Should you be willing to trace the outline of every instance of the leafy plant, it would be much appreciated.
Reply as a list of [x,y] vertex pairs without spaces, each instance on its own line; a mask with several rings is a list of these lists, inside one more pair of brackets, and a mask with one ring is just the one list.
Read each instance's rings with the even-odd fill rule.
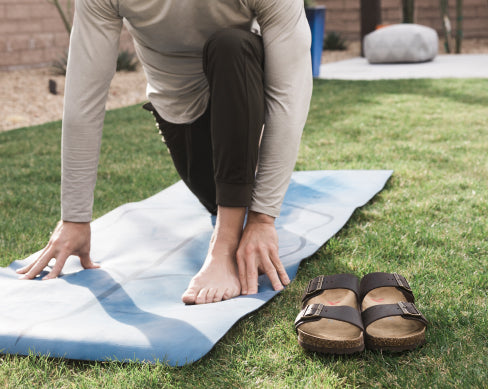
[[456,31],[455,35],[456,53],[461,53],[462,42],[463,36],[463,0],[456,0]]
[[[139,63],[137,58],[135,54],[127,50],[122,50],[118,55],[116,69],[116,71],[136,71],[138,67]],[[52,73],[56,75],[66,75],[67,68],[68,54],[68,50],[65,50],[64,52],[57,60],[53,61],[52,69]]]
[[304,0],[304,5],[306,8],[309,7],[313,7],[315,4],[315,0]]
[[[444,46],[447,53],[452,53],[452,29],[450,20],[448,12],[449,12],[449,7],[448,0],[440,0],[440,6],[443,30],[444,35],[445,39]],[[461,49],[463,36],[463,0],[456,0],[456,16],[455,39],[455,53],[461,53]]]
[[414,23],[414,0],[402,0],[402,3],[403,23]]
[[[124,50],[119,53],[117,60],[117,65],[116,70],[119,71],[123,70],[126,71],[136,71],[138,66],[138,60],[134,53],[132,53],[126,50]],[[70,16],[72,13],[71,0],[67,0],[65,11],[58,0],[46,0],[55,6],[62,20],[68,35],[71,35],[72,23]],[[64,52],[57,60],[53,61],[52,69],[54,74],[59,75],[66,75],[68,56],[68,50],[65,50]]]
[[62,55],[59,56],[58,59],[53,61],[52,68],[52,73],[56,75],[66,75],[68,56],[68,50],[65,50]]
[[70,35],[72,27],[72,22],[70,18],[72,6],[71,5],[71,0],[67,0],[66,7],[66,11],[64,10],[60,4],[59,0],[47,0],[47,1],[55,6],[59,14],[68,33],[68,35]]
[[119,71],[136,71],[139,63],[137,58],[135,54],[134,53],[127,50],[124,50],[119,53],[117,60],[117,65],[116,70]]
[[332,31],[326,34],[324,38],[324,44],[323,46],[324,50],[346,50],[347,48],[347,44],[345,40],[339,33]]

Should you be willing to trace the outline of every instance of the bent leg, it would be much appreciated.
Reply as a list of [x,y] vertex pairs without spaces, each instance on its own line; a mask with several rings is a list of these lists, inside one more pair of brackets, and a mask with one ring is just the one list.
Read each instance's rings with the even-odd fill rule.
[[147,103],[142,107],[152,113],[156,121],[159,132],[163,137],[163,141],[167,146],[178,174],[186,185],[211,214],[216,214],[217,209],[216,200],[211,138],[210,127],[210,113],[209,109],[200,117],[194,122],[190,124],[176,124],[165,121],[154,108],[151,103]]
[[186,304],[216,302],[238,296],[241,292],[236,259],[236,252],[241,238],[246,209],[250,205],[258,155],[259,143],[264,121],[264,102],[263,71],[264,53],[261,38],[249,32],[233,29],[227,29],[218,32],[210,37],[204,49],[204,70],[209,81],[210,99],[211,134],[215,175],[216,197],[218,207],[217,222],[206,259],[202,268],[192,280],[182,298]]
[[209,83],[211,107],[211,125],[213,156],[215,175],[217,205],[232,207],[238,206],[245,207],[250,206],[258,156],[259,142],[264,122],[264,92],[263,79],[264,51],[261,37],[247,31],[236,29],[224,29],[212,35],[205,45],[203,55],[203,67]]

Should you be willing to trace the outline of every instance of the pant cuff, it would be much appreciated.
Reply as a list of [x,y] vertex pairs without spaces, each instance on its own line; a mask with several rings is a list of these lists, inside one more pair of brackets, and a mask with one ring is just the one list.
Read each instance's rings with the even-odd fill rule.
[[217,182],[216,185],[216,199],[217,204],[221,206],[234,207],[249,207],[251,203],[253,185],[252,183],[246,184],[233,184]]

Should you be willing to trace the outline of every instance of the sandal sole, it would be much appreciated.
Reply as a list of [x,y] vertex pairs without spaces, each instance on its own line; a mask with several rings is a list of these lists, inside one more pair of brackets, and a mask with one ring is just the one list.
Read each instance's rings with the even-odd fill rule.
[[418,348],[426,343],[425,332],[425,328],[421,332],[408,337],[390,338],[380,338],[374,337],[366,333],[365,340],[366,348],[372,350],[395,352],[399,352],[412,350]]
[[298,329],[298,342],[302,347],[311,351],[329,354],[350,354],[364,350],[365,346],[364,338],[362,333],[358,338],[344,340],[328,339],[313,335]]
[[365,347],[364,343],[360,343],[360,344],[354,347],[344,347],[341,345],[334,345],[333,347],[333,342],[327,346],[320,345],[314,344],[310,344],[302,341],[299,335],[298,341],[299,345],[303,348],[307,350],[324,354],[345,355],[352,354],[363,351]]

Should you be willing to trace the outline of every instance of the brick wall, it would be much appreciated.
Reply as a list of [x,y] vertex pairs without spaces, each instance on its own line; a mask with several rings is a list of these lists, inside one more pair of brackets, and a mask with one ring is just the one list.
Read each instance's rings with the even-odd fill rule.
[[0,69],[28,66],[41,66],[47,64],[67,46],[68,40],[68,35],[54,7],[45,0],[0,0]]
[[[317,3],[327,6],[326,17],[326,31],[333,31],[341,33],[345,38],[352,41],[360,39],[360,0],[317,0]],[[488,38],[488,0],[464,0],[463,13],[464,18],[463,22],[464,38]],[[440,33],[442,32],[441,16],[439,0],[415,0],[415,23],[426,25],[435,29]],[[381,0],[382,15],[382,24],[388,24],[400,23],[402,21],[401,0]],[[453,30],[454,29],[456,16],[455,7],[455,0],[449,0],[450,7],[449,15]]]
[[[63,53],[68,44],[68,35],[54,6],[46,0],[0,0],[0,70],[5,70],[48,66]],[[347,40],[358,40],[360,36],[360,0],[317,0],[318,3],[326,5],[327,9],[326,31],[335,31],[341,33]],[[469,38],[488,38],[488,0],[464,0],[464,37]],[[433,27],[440,32],[442,27],[439,6],[439,0],[416,0],[415,13],[415,22]],[[401,0],[382,0],[382,23],[397,23],[401,21]],[[131,40],[127,33],[124,29],[120,45],[124,48],[132,48]],[[453,27],[455,19],[454,0],[450,0],[451,5],[450,16]]]
[[[0,0],[0,70],[8,70],[49,66],[54,60],[62,56],[68,45],[69,39],[68,34],[54,5],[45,0]],[[128,32],[124,30],[121,41],[121,47],[130,49],[132,45]],[[61,4],[66,6],[66,0]]]

